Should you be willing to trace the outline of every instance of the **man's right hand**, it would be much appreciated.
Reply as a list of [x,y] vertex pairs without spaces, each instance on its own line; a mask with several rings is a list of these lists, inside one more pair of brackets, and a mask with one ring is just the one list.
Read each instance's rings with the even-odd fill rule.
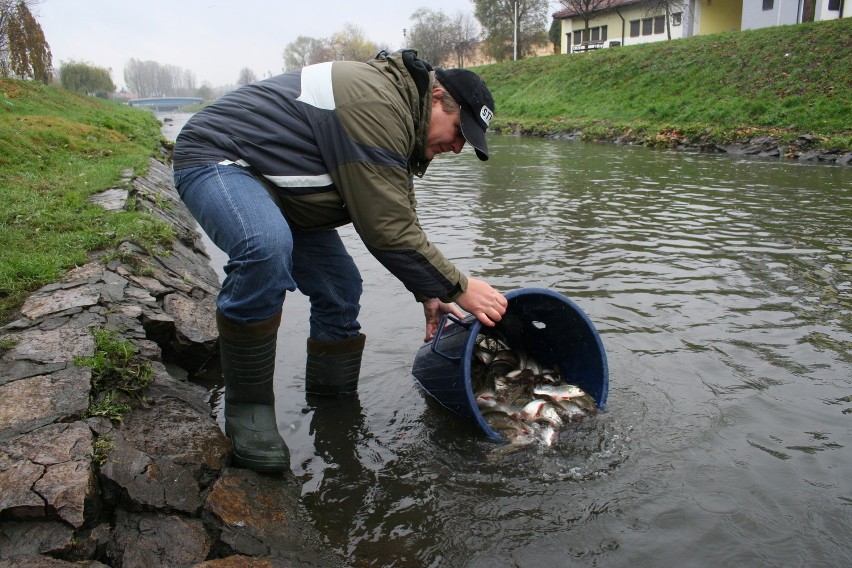
[[501,320],[506,310],[508,302],[504,296],[485,281],[468,277],[468,283],[466,291],[456,298],[456,303],[463,309],[474,316],[485,326],[492,327]]

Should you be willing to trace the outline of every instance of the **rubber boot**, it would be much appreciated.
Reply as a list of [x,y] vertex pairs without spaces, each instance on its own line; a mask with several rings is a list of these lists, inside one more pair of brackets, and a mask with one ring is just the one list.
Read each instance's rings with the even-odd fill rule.
[[360,334],[343,340],[335,341],[319,341],[312,338],[307,339],[306,394],[309,398],[314,397],[351,397],[356,395],[362,356],[365,343],[365,335]]
[[260,472],[277,472],[289,470],[290,464],[289,450],[278,431],[274,405],[273,378],[274,373],[277,332],[280,323],[281,312],[269,319],[247,324],[240,324],[228,319],[217,310],[217,322],[222,368],[225,385],[225,431],[233,446],[233,465],[247,468]]

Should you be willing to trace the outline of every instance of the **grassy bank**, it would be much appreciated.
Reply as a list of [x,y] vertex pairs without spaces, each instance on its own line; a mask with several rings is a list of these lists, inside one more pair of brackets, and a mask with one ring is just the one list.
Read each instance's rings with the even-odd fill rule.
[[636,140],[654,145],[667,145],[674,139],[685,139],[693,143],[725,143],[766,134],[787,143],[803,133],[814,135],[822,148],[852,150],[852,19],[846,19],[695,37],[685,39],[489,65],[477,69],[494,92],[497,116],[493,125],[497,130],[541,134],[582,130],[586,139],[613,139],[626,134]]
[[97,99],[80,96],[33,82],[0,80],[0,251],[0,322],[7,320],[30,292],[45,284],[58,280],[69,268],[86,262],[91,251],[111,247],[125,240],[132,240],[144,245],[171,242],[171,229],[137,212],[108,212],[86,200],[90,195],[120,184],[122,171],[131,168],[137,173],[145,172],[148,158],[156,153],[161,143],[160,125],[151,113]]

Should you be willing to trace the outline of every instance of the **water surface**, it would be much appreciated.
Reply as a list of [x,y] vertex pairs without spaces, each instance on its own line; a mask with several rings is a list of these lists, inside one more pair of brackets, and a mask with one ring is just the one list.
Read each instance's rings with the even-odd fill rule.
[[[423,396],[409,372],[424,332],[422,311],[411,295],[368,254],[349,227],[343,230],[364,278],[362,322],[367,339],[358,400],[308,411],[303,398],[307,303],[298,292],[287,297],[279,340],[276,391],[280,429],[292,451],[292,469],[302,486],[303,502],[330,545],[359,566],[425,567],[737,565],[852,566],[852,451],[848,448],[852,426],[852,170],[842,167],[511,137],[492,137],[493,159],[481,164],[471,152],[437,158],[417,187],[420,219],[431,239],[464,270],[506,291],[527,286],[547,287],[568,296],[586,312],[602,336],[611,372],[607,411],[565,430],[557,446],[493,458],[494,444]],[[214,405],[221,422],[220,385],[212,386]]]

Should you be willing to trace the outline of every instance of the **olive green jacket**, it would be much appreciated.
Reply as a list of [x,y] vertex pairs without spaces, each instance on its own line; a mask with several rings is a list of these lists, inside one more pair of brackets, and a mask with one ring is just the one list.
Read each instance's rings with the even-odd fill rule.
[[430,88],[433,70],[409,51],[379,57],[367,63],[341,61],[314,65],[237,89],[193,116],[178,136],[174,153],[175,170],[208,163],[232,162],[258,173],[273,189],[283,213],[292,226],[306,230],[325,229],[352,223],[370,252],[421,300],[432,297],[451,302],[467,288],[467,278],[427,239],[417,217],[413,176],[422,177],[430,162],[423,158],[433,100]]

